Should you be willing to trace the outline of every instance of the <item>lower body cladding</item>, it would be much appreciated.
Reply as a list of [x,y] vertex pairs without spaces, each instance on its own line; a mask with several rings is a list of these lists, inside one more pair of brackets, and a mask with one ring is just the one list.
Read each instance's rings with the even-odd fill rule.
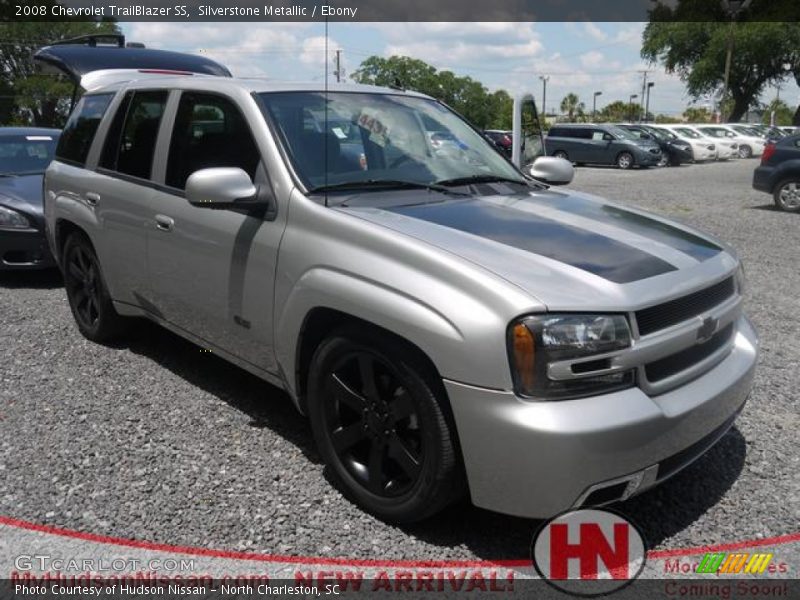
[[0,271],[8,270],[37,269],[55,267],[56,264],[48,247],[44,236],[38,229],[12,229],[0,228]]
[[542,402],[522,399],[509,392],[483,389],[445,380],[456,423],[473,503],[482,508],[527,518],[547,518],[571,507],[603,504],[627,498],[660,482],[679,471],[704,453],[730,428],[749,395],[757,358],[757,335],[747,319],[742,316],[738,322],[733,347],[729,354],[713,368],[689,383],[665,393],[650,397],[637,387],[604,395],[573,400]]

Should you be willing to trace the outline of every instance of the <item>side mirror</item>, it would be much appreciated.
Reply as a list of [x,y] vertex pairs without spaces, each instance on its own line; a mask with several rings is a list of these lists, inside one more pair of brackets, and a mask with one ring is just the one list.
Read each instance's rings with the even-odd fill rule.
[[565,185],[570,183],[574,177],[574,168],[571,162],[565,159],[556,157],[544,156],[536,159],[530,167],[530,175],[535,179],[551,185]]
[[271,201],[269,197],[265,200],[261,198],[258,187],[253,183],[249,175],[242,168],[230,167],[201,169],[191,174],[186,182],[185,193],[188,202],[195,206],[210,208],[249,208],[270,205]]

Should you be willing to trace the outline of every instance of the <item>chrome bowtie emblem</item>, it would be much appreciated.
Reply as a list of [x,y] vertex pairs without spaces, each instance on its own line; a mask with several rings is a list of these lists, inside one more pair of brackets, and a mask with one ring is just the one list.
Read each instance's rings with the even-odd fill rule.
[[698,343],[703,343],[707,341],[716,333],[719,322],[717,318],[707,317],[697,331],[697,339]]

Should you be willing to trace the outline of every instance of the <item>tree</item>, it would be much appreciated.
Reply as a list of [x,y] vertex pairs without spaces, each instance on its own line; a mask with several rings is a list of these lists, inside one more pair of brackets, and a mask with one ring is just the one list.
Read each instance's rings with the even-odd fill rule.
[[41,73],[30,57],[37,49],[52,42],[94,33],[119,33],[118,26],[109,22],[8,22],[0,23],[0,68],[0,88],[7,104],[0,103],[0,123],[15,120],[31,123],[38,126],[62,126],[67,115],[73,84],[62,77]]
[[598,121],[603,122],[615,122],[626,121],[630,119],[630,104],[623,101],[618,100],[610,103],[598,111]]
[[560,109],[562,113],[566,113],[569,122],[575,122],[579,116],[583,116],[585,113],[585,104],[579,100],[578,96],[574,93],[568,93],[562,100],[560,104]]
[[670,72],[677,73],[686,84],[688,93],[696,99],[705,94],[718,94],[722,91],[729,38],[733,37],[733,59],[730,70],[729,91],[732,103],[728,117],[729,121],[738,121],[756,101],[765,87],[781,82],[793,73],[800,85],[800,24],[797,20],[799,10],[798,3],[784,0],[754,0],[750,8],[741,14],[733,25],[719,2],[699,2],[695,0],[679,0],[674,9],[659,1],[643,34],[642,57],[654,63],[659,62]]
[[513,101],[507,92],[500,90],[490,94],[483,84],[469,77],[457,75],[450,71],[440,71],[421,60],[405,56],[392,56],[388,58],[369,56],[350,77],[358,83],[385,86],[398,85],[435,97],[454,109],[478,127],[485,128],[511,129],[511,125]]
[[775,112],[775,125],[782,126],[792,125],[794,112],[782,99],[776,98],[766,106],[762,118],[762,123],[769,125],[771,122],[772,113]]
[[708,109],[704,107],[689,107],[684,111],[683,116],[686,120],[692,123],[709,123],[713,121],[712,115]]

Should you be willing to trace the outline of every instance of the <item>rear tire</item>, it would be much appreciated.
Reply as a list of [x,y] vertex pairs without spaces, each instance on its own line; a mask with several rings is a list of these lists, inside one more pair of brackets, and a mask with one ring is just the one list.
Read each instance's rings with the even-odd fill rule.
[[83,336],[94,342],[105,343],[118,336],[124,330],[124,320],[115,310],[106,286],[95,251],[89,240],[84,234],[74,233],[69,236],[63,248],[62,259],[65,287],[71,311],[79,330]]
[[800,180],[796,179],[788,179],[780,182],[776,187],[774,191],[773,196],[776,207],[783,211],[795,213],[800,212]]
[[628,152],[621,152],[616,159],[616,163],[619,168],[625,170],[631,169],[634,166],[635,162],[634,158],[632,154]]
[[420,359],[403,344],[368,330],[347,328],[335,333],[320,344],[312,358],[308,380],[308,406],[313,433],[318,447],[337,485],[346,496],[369,512],[388,522],[409,523],[422,520],[439,511],[459,496],[464,488],[463,471],[458,453],[454,423],[448,417],[441,384]]

